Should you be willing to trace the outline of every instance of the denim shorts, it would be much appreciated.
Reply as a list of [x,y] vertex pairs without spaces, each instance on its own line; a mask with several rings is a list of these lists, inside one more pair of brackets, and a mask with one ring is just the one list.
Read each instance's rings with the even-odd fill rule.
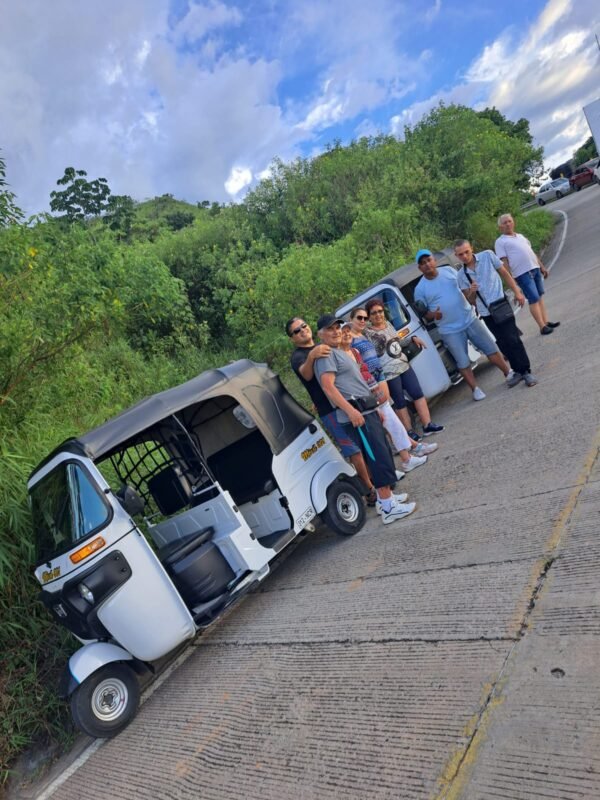
[[342,425],[338,421],[336,415],[336,411],[333,411],[325,416],[319,417],[326,431],[338,446],[343,457],[348,458],[361,452],[360,448],[348,434]]
[[442,333],[442,338],[444,343],[451,353],[455,360],[459,369],[464,369],[470,366],[470,360],[467,347],[469,340],[473,346],[488,356],[498,352],[498,346],[485,324],[479,319],[475,319],[471,323],[465,330],[459,332],[447,333]]
[[529,304],[533,304],[538,303],[545,291],[543,277],[539,268],[535,268],[515,278],[517,283],[523,292]]

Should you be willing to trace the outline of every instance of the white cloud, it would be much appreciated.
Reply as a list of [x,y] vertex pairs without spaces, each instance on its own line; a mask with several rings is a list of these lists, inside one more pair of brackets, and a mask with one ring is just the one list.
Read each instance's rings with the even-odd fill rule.
[[441,10],[442,4],[442,0],[434,0],[433,6],[425,12],[425,22],[431,23],[439,14]]
[[495,106],[510,119],[527,118],[537,144],[544,145],[546,162],[551,165],[565,160],[590,135],[581,107],[600,95],[598,83],[598,55],[592,31],[600,26],[600,10],[594,0],[580,0],[576,5],[569,0],[549,0],[541,14],[528,30],[518,31],[513,27],[506,28],[493,42],[486,45],[466,71],[464,81],[415,104],[390,119],[391,132],[400,133],[406,124],[412,125],[440,101],[462,103],[476,107]]
[[206,4],[199,3],[194,4],[175,29],[175,35],[188,43],[196,42],[201,39],[210,31],[223,26],[240,24],[243,14],[235,7],[229,7],[220,2],[210,2]]
[[228,178],[224,184],[226,190],[233,198],[237,195],[252,182],[253,178],[251,170],[247,168],[238,166],[234,166],[231,170]]
[[[587,136],[581,105],[597,96],[597,56],[592,31],[600,25],[596,0],[551,0],[528,30],[511,27],[484,45],[458,85],[432,89],[431,95],[403,108],[403,98],[429,84],[444,46],[427,36],[428,48],[418,52],[413,33],[416,20],[427,20],[435,31],[454,10],[436,0],[421,4],[411,0],[309,0],[256,4],[219,0],[179,4],[183,16],[174,17],[172,0],[91,0],[75,6],[71,0],[29,0],[4,4],[0,40],[0,117],[3,121],[0,143],[10,179],[21,205],[32,212],[47,208],[49,194],[67,165],[87,170],[90,177],[105,176],[114,192],[141,198],[169,192],[191,201],[236,199],[266,172],[275,155],[287,160],[301,153],[321,151],[321,136],[336,126],[359,136],[377,131],[377,112],[393,101],[399,109],[391,121],[392,131],[402,135],[404,125],[412,124],[441,100],[471,105],[496,104],[509,118],[530,117],[533,132],[551,157]],[[410,43],[411,55],[403,51],[402,36]]]

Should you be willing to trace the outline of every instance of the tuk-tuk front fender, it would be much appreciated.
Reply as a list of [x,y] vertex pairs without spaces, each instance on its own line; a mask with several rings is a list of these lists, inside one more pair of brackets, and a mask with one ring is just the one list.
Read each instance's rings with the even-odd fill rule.
[[349,478],[358,480],[355,469],[341,458],[335,461],[330,461],[320,467],[313,477],[311,482],[310,491],[312,504],[317,514],[321,513],[325,508],[327,504],[327,491],[330,485],[339,477],[346,476]]
[[106,664],[117,661],[133,660],[133,655],[121,647],[107,642],[93,642],[83,646],[72,655],[61,679],[59,690],[59,697],[67,699],[73,692],[86,678]]

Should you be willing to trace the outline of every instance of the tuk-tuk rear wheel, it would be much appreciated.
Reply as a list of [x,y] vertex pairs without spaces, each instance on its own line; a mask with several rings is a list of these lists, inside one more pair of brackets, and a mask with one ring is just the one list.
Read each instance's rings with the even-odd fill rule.
[[343,478],[332,483],[327,492],[327,505],[321,514],[323,522],[336,533],[346,536],[352,536],[362,529],[366,516],[364,501],[358,489],[351,483]]
[[125,663],[113,662],[102,667],[87,678],[75,691],[71,697],[70,706],[73,719],[76,727],[88,735],[97,738],[110,738],[119,733],[134,717],[138,707],[140,694],[138,680],[134,672]]

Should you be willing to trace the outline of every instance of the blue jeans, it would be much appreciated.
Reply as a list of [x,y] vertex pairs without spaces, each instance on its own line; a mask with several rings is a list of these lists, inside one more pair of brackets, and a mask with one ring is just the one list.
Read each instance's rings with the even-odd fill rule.
[[545,292],[543,277],[539,268],[535,268],[515,278],[517,283],[523,292],[529,304],[532,305],[538,302]]

